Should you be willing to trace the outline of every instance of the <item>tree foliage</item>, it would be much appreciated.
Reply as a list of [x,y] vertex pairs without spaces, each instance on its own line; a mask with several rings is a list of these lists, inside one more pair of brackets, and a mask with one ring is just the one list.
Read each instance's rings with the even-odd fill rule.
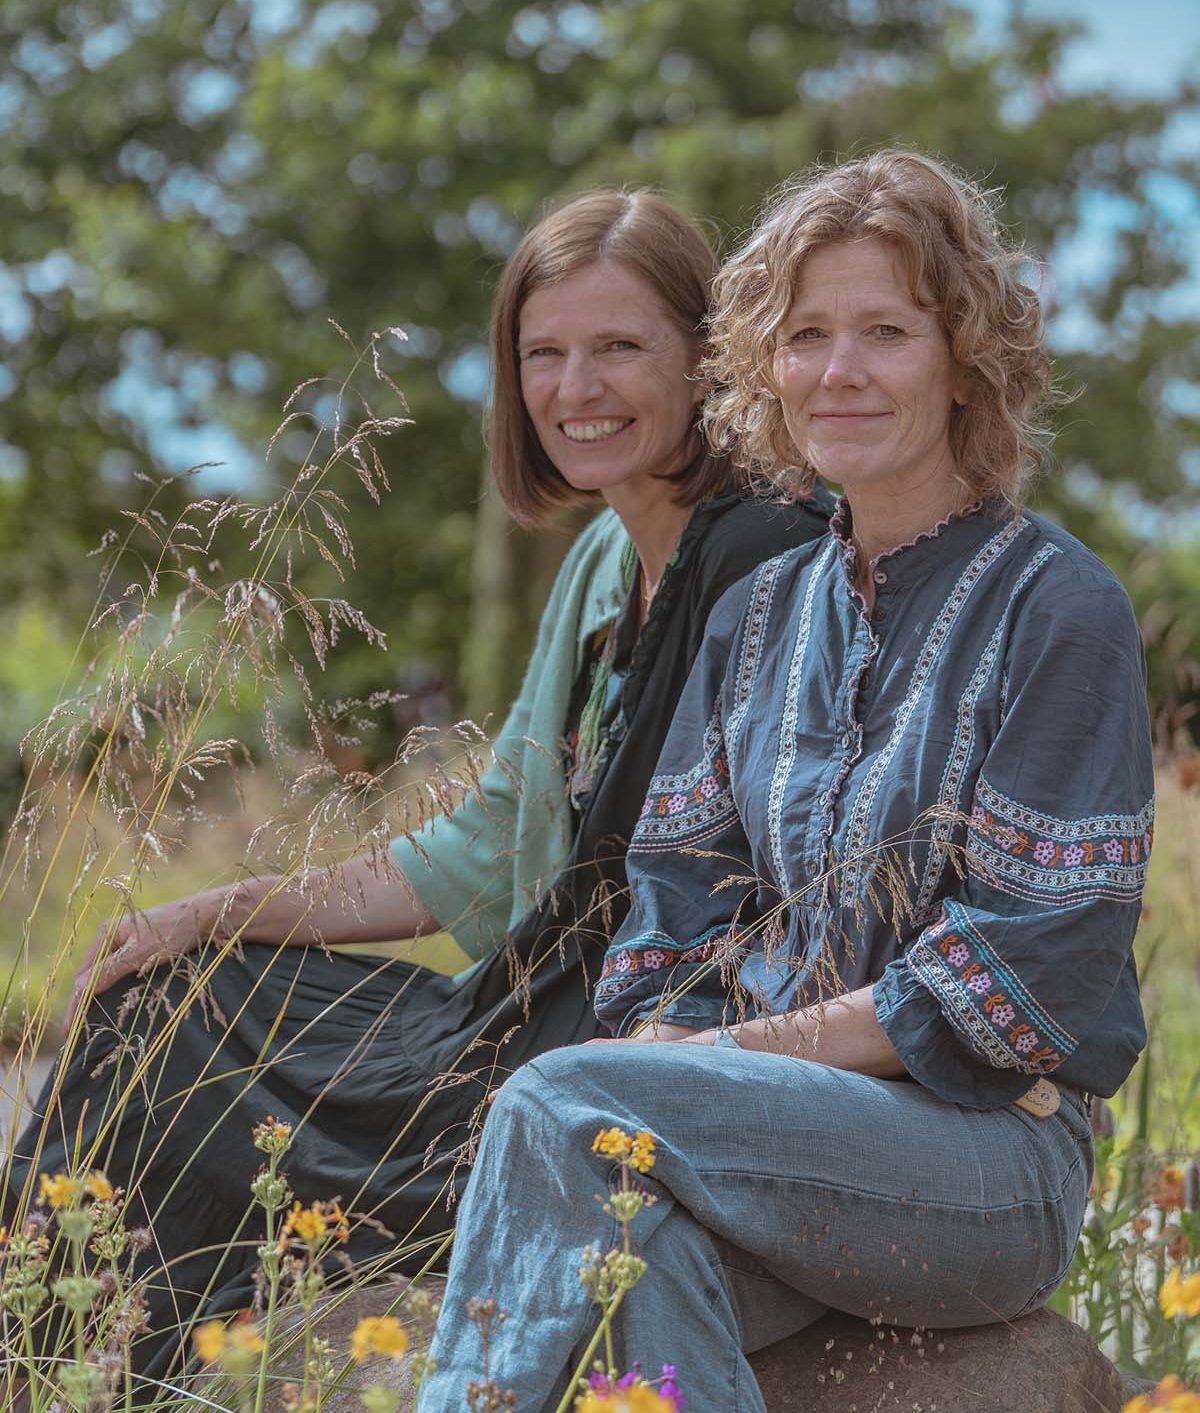
[[[359,342],[388,325],[407,330],[387,351],[414,421],[388,448],[392,492],[381,513],[364,494],[350,504],[357,559],[354,597],[389,635],[391,654],[349,656],[335,669],[355,689],[390,684],[401,663],[420,659],[455,677],[470,634],[471,560],[480,490],[482,361],[491,282],[521,230],[550,198],[602,182],[661,185],[727,243],[746,226],[764,191],[809,162],[892,141],[937,151],[1004,191],[1004,213],[1059,282],[1063,380],[1083,391],[1062,417],[1061,470],[1042,485],[1041,502],[1119,564],[1145,566],[1146,505],[1174,515],[1195,499],[1186,461],[1198,430],[1185,395],[1199,375],[1195,323],[1172,318],[1171,292],[1187,271],[1181,212],[1195,212],[1200,170],[1170,145],[1171,126],[1196,105],[1193,90],[1154,101],[1059,87],[1064,30],[1016,22],[998,48],[982,44],[966,16],[934,0],[616,0],[539,4],[486,0],[9,0],[0,13],[0,180],[6,234],[0,256],[0,436],[0,587],[8,604],[33,593],[83,605],[92,591],[85,555],[118,509],[140,499],[134,469],[160,471],[187,454],[189,429],[227,427],[258,461],[286,397],[303,380],[345,368],[346,346],[330,318]],[[474,703],[499,707],[514,688],[520,643],[506,642]],[[512,635],[525,634],[541,583],[537,574],[513,576]],[[1100,258],[1071,257],[1097,228],[1097,211],[1117,234]],[[328,386],[315,382],[300,401],[317,414],[328,406]],[[1186,592],[1164,571],[1164,592]],[[1186,623],[1186,597],[1170,610]]]

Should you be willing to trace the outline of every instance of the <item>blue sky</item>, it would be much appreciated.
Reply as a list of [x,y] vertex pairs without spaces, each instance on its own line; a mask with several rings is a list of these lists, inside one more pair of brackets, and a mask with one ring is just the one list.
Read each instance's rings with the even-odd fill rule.
[[[1063,74],[1063,82],[1084,87],[1108,83],[1126,92],[1159,93],[1190,73],[1200,81],[1200,4],[1195,0],[1024,0],[1020,7],[1028,18],[1075,19],[1089,25],[1089,35],[1072,45]],[[1013,0],[957,0],[977,16],[983,34],[995,33],[1013,11]]]

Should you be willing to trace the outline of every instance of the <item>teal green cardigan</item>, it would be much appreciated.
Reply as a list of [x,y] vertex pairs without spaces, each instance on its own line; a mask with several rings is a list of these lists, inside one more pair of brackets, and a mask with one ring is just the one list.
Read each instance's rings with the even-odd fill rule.
[[564,741],[571,695],[594,632],[616,617],[628,592],[628,538],[616,513],[606,510],[587,526],[571,548],[554,582],[519,695],[493,745],[493,763],[479,781],[481,799],[471,791],[452,813],[431,820],[421,829],[391,841],[392,855],[426,909],[470,957],[477,959],[489,954],[559,874],[573,842],[574,822],[568,798]]

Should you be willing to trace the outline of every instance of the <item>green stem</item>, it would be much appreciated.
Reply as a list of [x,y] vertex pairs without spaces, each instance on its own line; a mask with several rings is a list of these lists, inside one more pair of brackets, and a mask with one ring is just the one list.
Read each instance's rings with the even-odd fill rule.
[[41,1413],[42,1403],[41,1375],[37,1372],[36,1357],[32,1336],[32,1322],[28,1316],[23,1316],[22,1320],[26,1358],[28,1369],[28,1385],[30,1396],[30,1413]]
[[606,1329],[610,1328],[610,1322],[622,1303],[626,1291],[622,1288],[613,1298],[603,1313],[600,1324],[589,1343],[569,1381],[562,1399],[555,1410],[555,1413],[567,1413],[579,1381],[584,1375]]

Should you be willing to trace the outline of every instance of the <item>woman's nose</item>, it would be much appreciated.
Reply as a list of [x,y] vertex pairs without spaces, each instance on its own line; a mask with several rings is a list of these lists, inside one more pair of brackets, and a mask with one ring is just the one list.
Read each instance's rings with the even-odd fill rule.
[[596,361],[590,354],[578,354],[570,353],[564,360],[559,388],[559,397],[564,402],[580,406],[596,399],[602,391],[602,381]]
[[824,387],[830,390],[845,387],[858,387],[864,385],[866,376],[862,361],[852,342],[835,340],[830,347],[827,361],[821,380]]

